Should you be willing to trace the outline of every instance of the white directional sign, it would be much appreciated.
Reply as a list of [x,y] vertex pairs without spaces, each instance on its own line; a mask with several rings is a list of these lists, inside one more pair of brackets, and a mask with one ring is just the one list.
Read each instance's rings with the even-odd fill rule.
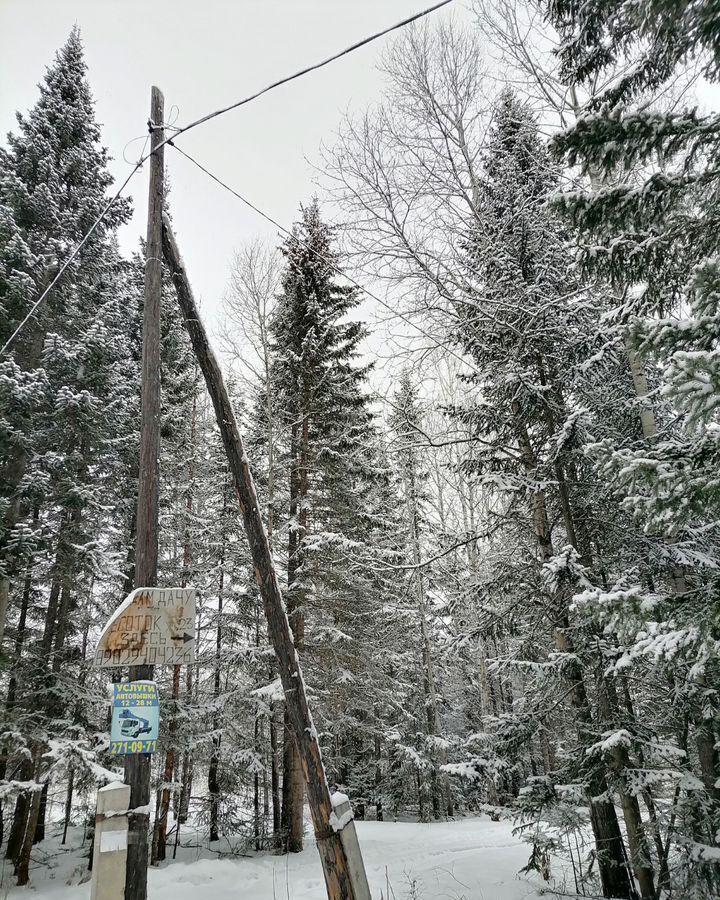
[[115,612],[101,634],[95,654],[95,665],[101,667],[113,667],[133,665],[188,665],[195,662],[195,588],[138,588],[131,593]]

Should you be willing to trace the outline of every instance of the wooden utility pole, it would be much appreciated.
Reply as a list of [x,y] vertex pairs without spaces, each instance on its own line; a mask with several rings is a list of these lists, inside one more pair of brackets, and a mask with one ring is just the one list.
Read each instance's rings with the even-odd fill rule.
[[[135,552],[135,587],[154,587],[157,583],[158,538],[158,501],[160,425],[160,325],[162,266],[162,218],[164,183],[164,149],[161,145],[164,139],[164,97],[159,88],[152,86],[149,128],[151,133],[150,175],[144,289],[143,332],[141,388],[141,434]],[[125,900],[147,900],[148,840],[150,792],[150,753],[127,756],[125,764],[125,781],[130,787],[130,809],[129,826]],[[130,666],[129,680],[152,680],[153,665]]]
[[188,333],[214,407],[249,544],[256,578],[263,602],[271,642],[276,655],[292,734],[299,753],[329,900],[371,900],[359,846],[356,840],[344,840],[343,829],[354,830],[350,808],[334,812],[317,736],[308,704],[305,687],[268,540],[252,475],[235,416],[217,360],[209,344],[169,221],[165,216],[163,224],[163,252],[172,276]]

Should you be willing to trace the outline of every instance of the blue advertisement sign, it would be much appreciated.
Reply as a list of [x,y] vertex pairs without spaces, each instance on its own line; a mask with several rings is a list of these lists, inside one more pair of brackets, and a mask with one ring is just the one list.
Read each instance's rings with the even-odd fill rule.
[[139,681],[113,685],[113,706],[109,753],[121,755],[156,752],[159,732],[159,699],[156,683],[148,681]]

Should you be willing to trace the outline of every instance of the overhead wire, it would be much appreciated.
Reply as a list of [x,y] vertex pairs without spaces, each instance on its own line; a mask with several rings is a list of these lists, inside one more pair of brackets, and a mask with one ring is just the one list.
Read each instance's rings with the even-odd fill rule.
[[321,60],[273,82],[240,100],[203,116],[185,126],[176,129],[175,138],[206,122],[249,103],[269,92],[277,88],[324,67],[348,54],[416,21],[455,1],[453,0],[440,0],[440,1],[380,31],[376,32]]
[[128,158],[127,152],[129,147],[138,142],[143,141],[142,147],[140,151],[139,157],[141,160],[144,156],[148,141],[150,140],[151,135],[149,131],[147,133],[136,137],[129,140],[125,145],[122,152],[123,160],[129,165],[133,165],[132,159]]
[[[61,267],[27,314],[0,349],[0,358],[4,355],[49,294],[92,235],[98,228],[111,208],[117,201],[132,178],[147,160],[151,154],[181,135],[217,117],[247,104],[279,87],[324,67],[348,54],[416,21],[449,4],[455,0],[442,0],[382,30],[378,31],[319,61],[278,80],[236,102],[207,114],[180,128],[171,123],[167,123],[173,132],[172,137],[166,138],[149,154],[142,155],[120,187],[112,197]],[[154,123],[149,121],[149,132],[164,127],[163,123]]]

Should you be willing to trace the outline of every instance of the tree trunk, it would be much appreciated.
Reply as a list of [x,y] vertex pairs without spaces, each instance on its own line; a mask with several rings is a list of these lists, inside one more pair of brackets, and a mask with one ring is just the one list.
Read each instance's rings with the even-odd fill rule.
[[379,823],[384,820],[384,815],[382,798],[381,793],[383,779],[382,778],[382,770],[381,766],[382,750],[380,735],[376,733],[374,739],[374,755],[375,759],[374,776],[375,805],[376,809],[376,819]]
[[[5,855],[6,859],[11,860],[16,868],[25,832],[30,804],[30,796],[28,791],[20,792],[17,797]],[[33,775],[33,766],[31,760],[24,760],[18,773],[18,781],[29,781]]]
[[219,774],[219,739],[213,736],[213,748],[208,771],[208,791],[210,799],[209,830],[209,838],[210,842],[215,842],[219,840],[219,815],[220,799]]
[[61,589],[61,580],[58,569],[60,564],[57,556],[56,563],[54,567],[52,581],[48,599],[48,605],[46,609],[43,633],[40,644],[43,661],[49,661],[54,638],[55,626],[57,618],[57,610]]
[[[256,763],[253,782],[254,793],[253,798],[253,806],[254,822],[253,827],[256,852],[260,851],[262,847],[261,837],[262,833],[260,805],[260,774]],[[259,701],[256,701],[254,711],[254,740],[253,747],[257,763],[263,756],[261,745],[261,715]],[[256,601],[255,606],[255,644],[258,655],[260,650],[260,605]]]
[[168,735],[169,746],[165,756],[162,781],[157,802],[156,819],[153,831],[151,850],[151,865],[156,865],[166,859],[167,851],[167,827],[171,798],[171,786],[175,769],[176,749],[174,745],[174,741],[177,731],[177,703],[180,692],[180,666],[176,664],[173,668],[172,690],[173,712],[169,722]]
[[[22,657],[22,650],[26,633],[27,617],[32,589],[32,578],[33,560],[31,556],[27,563],[20,612],[15,637],[12,660],[12,666],[8,683],[8,688],[5,709],[6,720],[8,722],[15,706],[17,695],[17,676]],[[8,745],[3,745],[0,757],[0,780],[4,780],[7,774],[8,754],[9,750]],[[0,847],[4,841],[5,820],[5,803],[3,800],[0,804]],[[38,520],[38,511],[36,507],[34,521]]]
[[[307,510],[308,460],[309,415],[306,411],[300,423],[293,424],[291,431],[290,474],[290,495],[289,510],[291,523],[296,522],[297,526],[289,529],[287,573],[288,590],[286,596],[288,617],[296,650],[300,651],[304,645],[305,616],[299,591],[298,574],[302,567],[304,542],[307,525]],[[294,740],[286,710],[283,752],[282,828],[284,837],[284,848],[286,852],[300,852],[303,848],[303,817],[304,783],[299,751]],[[307,397],[303,395],[303,404],[307,410]]]
[[273,844],[276,848],[280,847],[282,832],[280,778],[280,755],[278,734],[283,725],[283,705],[273,702],[271,705],[269,726],[270,736],[271,762],[271,788],[273,832]]
[[[216,651],[215,658],[213,695],[215,703],[215,710],[213,716],[213,747],[208,774],[208,789],[210,797],[210,841],[217,841],[219,837],[219,821],[220,791],[218,778],[221,746],[219,700],[221,684],[221,661],[223,634],[222,627],[224,592],[224,563],[225,549],[223,540],[220,565],[218,593],[218,614],[216,630]],[[225,513],[225,498],[223,504],[223,513]]]
[[[17,671],[21,661],[27,625],[27,617],[32,591],[33,557],[30,557],[27,562],[20,609],[13,651],[13,664],[9,679],[6,706],[6,713],[10,713],[13,709],[15,704],[17,691]],[[3,754],[3,760],[1,764],[2,770],[0,774],[0,778],[5,778],[5,759]],[[36,507],[33,518],[34,524],[38,522],[39,512]]]
[[17,886],[23,886],[29,883],[29,871],[33,842],[41,807],[42,790],[34,790],[31,794],[26,826],[18,855],[17,870]]
[[[189,809],[192,795],[192,791],[194,772],[194,755],[192,750],[188,749],[183,753],[182,782],[179,809],[179,822],[184,825],[187,821],[189,816]],[[188,666],[186,672],[186,696],[188,704],[192,704],[193,700],[193,666]]]
[[[253,830],[255,846],[255,850],[259,852],[262,848],[261,836],[262,832],[261,824],[260,801],[260,776],[256,767],[253,779]],[[260,741],[260,719],[256,711],[254,727],[254,746],[255,750],[259,755]]]
[[46,835],[46,821],[48,794],[48,784],[46,781],[40,793],[40,801],[37,820],[33,838],[33,844],[36,844],[44,840]]
[[[605,897],[628,899],[634,897],[634,888],[627,873],[625,848],[614,805],[609,801],[595,799],[605,795],[608,788],[606,773],[596,766],[591,773],[588,781],[591,824],[595,841],[600,875]],[[580,745],[583,750],[593,743],[593,715],[587,694],[582,667],[576,657],[564,667],[564,677],[568,685],[570,702],[576,712]],[[544,563],[554,555],[544,490],[535,489],[532,494],[530,506],[540,563]],[[571,637],[567,598],[559,595],[557,599],[557,615],[554,636],[556,649],[570,659],[575,655]],[[522,461],[529,476],[534,477],[536,470],[536,459],[528,433],[521,419],[519,405],[515,402],[512,407]]]
[[[183,754],[181,784],[178,806],[178,830],[180,824],[186,824],[188,819],[191,799],[194,769],[193,762],[193,754],[191,750],[185,750]],[[192,666],[188,666],[186,673],[186,695],[188,703],[192,703],[193,683],[193,671]]]
[[71,819],[74,788],[74,768],[70,767],[69,771],[64,812],[63,834],[61,842],[62,846],[66,844],[68,830]]
[[73,600],[70,582],[71,574],[69,573],[65,576],[63,586],[61,591],[57,622],[52,660],[52,671],[56,676],[60,671],[62,667],[64,646],[69,622],[69,616],[73,606]]
[[303,771],[301,765],[300,758],[294,738],[289,712],[286,706],[284,722],[282,802],[281,829],[285,852],[300,852],[303,848]]

